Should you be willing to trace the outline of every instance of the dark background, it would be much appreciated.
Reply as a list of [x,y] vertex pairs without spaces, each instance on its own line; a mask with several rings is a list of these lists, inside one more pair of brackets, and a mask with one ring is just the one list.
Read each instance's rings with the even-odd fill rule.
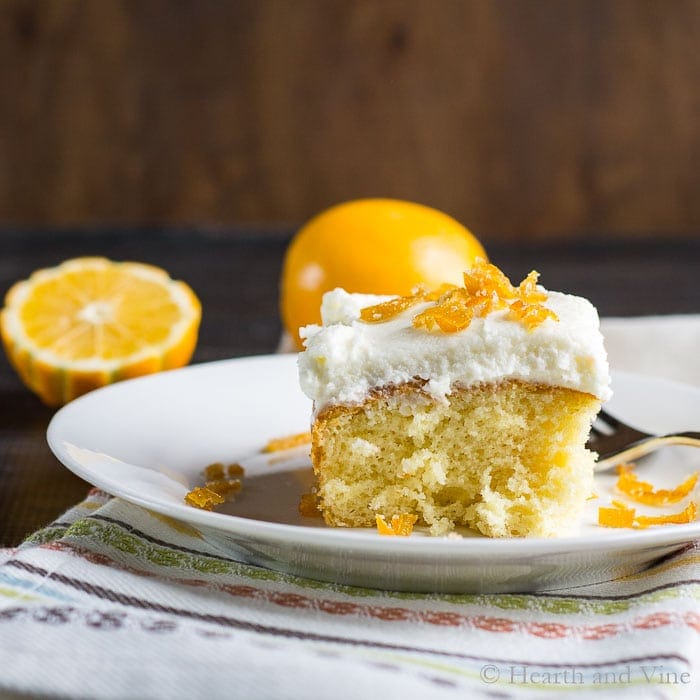
[[26,226],[179,225],[298,224],[329,204],[361,196],[390,196],[419,201],[443,209],[489,240],[522,240],[584,237],[695,237],[700,224],[700,3],[686,0],[202,0],[2,0],[0,10],[0,223]]

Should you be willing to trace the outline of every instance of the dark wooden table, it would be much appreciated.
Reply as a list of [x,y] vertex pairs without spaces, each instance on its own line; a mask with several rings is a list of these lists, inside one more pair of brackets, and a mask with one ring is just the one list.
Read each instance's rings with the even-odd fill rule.
[[[247,230],[215,231],[190,230],[100,231],[0,231],[0,295],[14,282],[29,275],[35,269],[81,255],[103,255],[119,260],[139,260],[165,267],[174,277],[186,280],[196,291],[204,305],[200,338],[193,362],[204,362],[224,358],[274,352],[281,332],[277,309],[279,271],[291,231]],[[540,270],[545,286],[589,297],[603,315],[628,315],[700,312],[700,239],[670,242],[657,240],[614,242],[591,240],[574,243],[519,246],[489,244],[487,236],[484,241],[492,259],[517,281],[532,268]],[[53,412],[22,386],[3,354],[0,358],[0,546],[14,545],[82,498],[90,486],[61,466],[48,449],[44,434]]]

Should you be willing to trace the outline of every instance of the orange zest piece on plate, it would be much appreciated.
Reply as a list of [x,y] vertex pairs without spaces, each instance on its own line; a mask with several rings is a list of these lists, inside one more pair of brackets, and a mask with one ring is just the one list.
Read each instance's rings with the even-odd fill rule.
[[245,470],[243,466],[237,463],[233,463],[228,465],[226,469],[228,477],[241,477],[245,475]]
[[[216,506],[230,500],[243,489],[240,478],[230,478],[236,476],[243,476],[245,470],[239,464],[232,464],[225,470],[223,463],[217,462],[207,466],[203,471],[205,486],[199,486],[194,488],[185,495],[184,500],[187,504],[205,510],[212,510]],[[225,476],[227,471],[229,479]]]
[[184,498],[185,502],[190,505],[205,510],[212,510],[215,506],[223,504],[225,501],[230,500],[242,490],[242,482],[238,479],[216,479],[218,480],[207,481],[205,487],[196,487],[187,493]]
[[268,453],[286,450],[303,445],[311,443],[311,436],[310,432],[304,432],[273,439],[272,439],[262,448],[262,452]]
[[151,265],[129,262],[115,262],[99,257],[84,257],[67,261],[56,267],[36,271],[27,279],[16,283],[6,295],[5,306],[0,315],[0,332],[9,359],[26,385],[48,405],[59,406],[91,390],[119,380],[183,366],[188,363],[195,348],[201,315],[201,305],[192,290],[182,282],[171,279],[165,271]]
[[631,528],[644,529],[652,525],[683,524],[694,522],[697,514],[697,503],[692,501],[680,512],[656,516],[636,515],[636,510],[617,500],[612,500],[612,507],[598,507],[598,524],[605,527],[620,528]]
[[209,464],[203,471],[204,476],[207,481],[211,481],[221,479],[223,479],[225,475],[224,472],[224,465],[220,462]]
[[697,514],[697,504],[691,500],[684,510],[678,513],[656,516],[646,516],[640,515],[635,518],[635,523],[637,527],[643,529],[653,525],[678,524],[687,524],[695,521]]
[[632,470],[633,465],[627,464],[622,464],[617,467],[619,476],[616,487],[634,501],[647,505],[662,506],[680,501],[694,489],[698,480],[698,473],[696,472],[679,485],[672,489],[655,489],[652,484],[640,480]]
[[195,507],[206,510],[213,510],[214,506],[224,503],[226,499],[222,496],[214,491],[206,487],[196,487],[186,494],[184,498],[185,502]]
[[321,513],[318,506],[318,499],[316,494],[312,492],[313,493],[305,493],[301,495],[298,507],[299,514],[305,517],[320,517]]
[[208,481],[206,483],[206,488],[212,491],[225,499],[229,499],[232,496],[240,492],[242,488],[242,482],[238,479],[218,479],[220,480]]
[[385,521],[384,517],[380,515],[376,515],[376,525],[379,534],[389,536],[410,536],[414,525],[418,519],[415,514],[402,513],[402,514],[392,516],[390,525]]
[[400,297],[362,309],[360,319],[368,323],[377,323],[390,320],[410,307],[422,302],[431,301],[435,303],[414,316],[412,323],[415,328],[429,332],[456,333],[468,328],[474,318],[483,318],[494,311],[507,309],[507,319],[521,323],[529,332],[548,319],[558,321],[557,315],[543,304],[548,296],[537,287],[538,272],[532,271],[516,288],[499,268],[479,258],[471,269],[463,274],[464,287],[445,285],[433,292],[420,290],[409,296]]
[[604,527],[619,528],[630,528],[634,527],[635,509],[627,507],[613,500],[613,507],[599,507],[598,512],[598,524]]

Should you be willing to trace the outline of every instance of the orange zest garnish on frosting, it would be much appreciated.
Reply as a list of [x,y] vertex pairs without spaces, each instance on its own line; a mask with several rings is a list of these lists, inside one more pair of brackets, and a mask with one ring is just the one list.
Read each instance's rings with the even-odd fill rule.
[[409,296],[398,297],[369,307],[363,308],[360,315],[361,320],[367,323],[378,323],[390,320],[412,306],[413,306],[424,300],[423,292]]
[[372,306],[363,308],[360,314],[360,318],[363,322],[370,323],[380,323],[390,320],[412,306],[422,302],[437,301],[445,294],[458,288],[456,286],[448,283],[444,283],[435,290],[429,291],[420,286],[414,289],[412,294],[408,296],[397,297]]
[[555,313],[542,304],[547,298],[546,294],[537,287],[538,272],[532,271],[516,288],[500,269],[482,259],[478,259],[472,269],[464,273],[464,287],[445,285],[431,293],[420,289],[410,296],[400,297],[362,309],[360,317],[363,322],[376,323],[388,321],[409,308],[421,302],[434,301],[435,304],[414,316],[412,323],[415,328],[429,332],[455,333],[468,328],[474,318],[483,318],[495,310],[507,310],[507,318],[521,323],[529,332],[548,319],[558,320]]
[[414,525],[418,518],[413,514],[403,513],[401,514],[392,516],[390,525],[387,523],[382,515],[376,515],[376,522],[377,530],[380,535],[393,536],[407,536],[411,535]]
[[662,506],[680,501],[693,490],[698,480],[698,473],[696,472],[679,485],[672,489],[655,489],[652,484],[640,480],[632,470],[633,465],[622,464],[617,467],[619,476],[616,487],[634,501],[647,505]]
[[311,442],[311,434],[307,432],[295,434],[273,439],[268,442],[261,450],[266,453],[281,451],[294,448]]

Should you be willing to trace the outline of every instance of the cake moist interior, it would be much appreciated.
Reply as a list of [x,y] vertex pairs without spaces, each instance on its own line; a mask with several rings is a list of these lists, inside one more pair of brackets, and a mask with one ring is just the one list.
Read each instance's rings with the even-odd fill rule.
[[601,403],[595,396],[571,389],[509,380],[464,388],[454,387],[443,402],[435,400],[417,383],[383,388],[372,393],[360,406],[332,405],[317,415],[312,432],[312,452],[321,509],[328,525],[374,528],[376,515],[415,514],[433,535],[443,535],[462,524],[491,537],[561,536],[574,528],[593,486],[594,454],[584,448],[588,432]]

